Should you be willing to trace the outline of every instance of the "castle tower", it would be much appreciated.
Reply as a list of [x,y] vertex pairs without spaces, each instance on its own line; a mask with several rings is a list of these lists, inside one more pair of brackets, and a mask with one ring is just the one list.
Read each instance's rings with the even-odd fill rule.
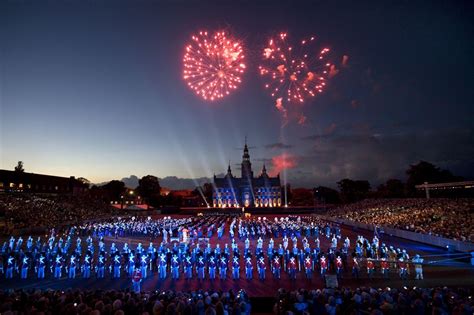
[[249,152],[247,144],[247,140],[245,137],[245,143],[243,157],[242,155],[241,173],[242,179],[252,179],[253,177],[253,171],[252,171],[250,159]]

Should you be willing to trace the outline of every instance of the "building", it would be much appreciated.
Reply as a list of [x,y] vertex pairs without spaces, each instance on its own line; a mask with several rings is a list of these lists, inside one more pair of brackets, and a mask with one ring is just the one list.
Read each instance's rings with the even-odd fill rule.
[[42,193],[67,194],[77,194],[85,192],[88,190],[88,185],[78,180],[74,176],[68,177],[63,177],[23,172],[19,173],[14,171],[6,170],[0,170],[0,192],[19,192]]
[[230,165],[228,167],[227,174],[222,178],[218,178],[214,175],[213,207],[221,208],[232,207],[279,207],[282,205],[281,190],[281,186],[279,174],[275,177],[270,177],[267,172],[264,164],[260,175],[254,178],[247,143],[245,143],[241,166],[241,178],[233,176]]

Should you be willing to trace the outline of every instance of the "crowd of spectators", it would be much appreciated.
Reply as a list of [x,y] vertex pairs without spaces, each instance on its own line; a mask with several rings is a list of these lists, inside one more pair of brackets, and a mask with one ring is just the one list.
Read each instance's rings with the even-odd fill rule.
[[384,289],[362,288],[352,289],[346,288],[334,289],[286,291],[281,288],[277,294],[273,310],[274,314],[316,314],[320,315],[353,314],[368,314],[372,315],[405,314],[421,315],[430,314],[455,314],[464,315],[473,314],[474,308],[472,297],[473,289],[425,288],[415,288],[392,289],[388,287]]
[[473,227],[474,219],[474,199],[445,199],[437,198],[429,199],[408,198],[404,199],[367,199],[359,202],[346,205],[329,211],[329,215],[336,217],[373,225],[377,225],[390,227],[438,236],[464,241],[474,242],[474,231]]
[[[181,292],[171,291],[151,291],[136,293],[126,290],[85,290],[76,289],[67,291],[55,290],[15,290],[0,291],[0,314],[84,314],[91,315],[108,314],[112,315],[131,314],[156,314],[243,315],[249,315],[252,309],[250,299],[244,291],[206,291],[202,290]],[[322,289],[289,291],[278,289],[273,306],[273,313],[278,315],[307,314],[329,315],[346,314],[368,314],[372,315],[393,314],[412,314],[416,315],[433,314],[473,314],[474,306],[472,299],[473,288],[406,288],[399,289],[390,287],[376,289],[367,287],[353,289],[347,288],[332,289],[326,288]],[[268,314],[272,305],[268,304]]]
[[82,290],[77,289],[64,291],[54,290],[6,291],[0,291],[0,313],[5,315],[12,314],[78,314],[97,315],[148,314],[152,315],[167,314],[232,315],[250,315],[251,305],[248,296],[244,291],[235,292],[231,290],[226,292],[202,291],[177,292],[171,291],[156,291],[136,293],[126,290],[112,290],[108,291],[96,290]]
[[85,195],[81,196],[50,196],[44,195],[22,194],[11,195],[7,194],[0,194],[0,213],[4,213],[6,225],[6,233],[10,233],[13,229],[32,228],[38,227],[50,229],[62,224],[72,224],[81,223],[85,220],[111,215],[114,209],[104,202]]

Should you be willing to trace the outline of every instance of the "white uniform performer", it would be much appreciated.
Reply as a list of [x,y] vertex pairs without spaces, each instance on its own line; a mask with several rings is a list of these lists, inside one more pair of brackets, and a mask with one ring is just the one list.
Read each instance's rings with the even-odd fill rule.
[[412,261],[413,261],[415,268],[415,270],[416,274],[415,279],[419,280],[417,279],[423,280],[423,269],[422,264],[424,260],[425,259],[421,258],[418,254],[416,254]]

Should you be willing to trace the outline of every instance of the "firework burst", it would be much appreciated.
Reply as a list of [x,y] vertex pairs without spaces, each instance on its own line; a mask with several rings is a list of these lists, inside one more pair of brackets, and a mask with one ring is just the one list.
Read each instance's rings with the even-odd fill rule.
[[241,82],[241,77],[246,68],[242,46],[240,42],[231,37],[223,31],[213,33],[212,35],[206,31],[202,31],[197,35],[192,35],[190,43],[186,46],[185,53],[183,60],[184,65],[183,78],[194,92],[205,100],[215,100],[220,99],[230,94],[232,90],[237,89]]
[[326,85],[326,81],[329,76],[331,67],[331,63],[325,61],[326,57],[330,50],[326,48],[317,47],[315,36],[301,41],[295,48],[290,44],[286,33],[280,33],[275,38],[271,38],[268,42],[268,46],[263,49],[263,63],[259,67],[259,73],[265,80],[265,88],[269,89],[272,97],[283,100],[293,103],[304,103],[307,99],[315,96],[323,91]]

